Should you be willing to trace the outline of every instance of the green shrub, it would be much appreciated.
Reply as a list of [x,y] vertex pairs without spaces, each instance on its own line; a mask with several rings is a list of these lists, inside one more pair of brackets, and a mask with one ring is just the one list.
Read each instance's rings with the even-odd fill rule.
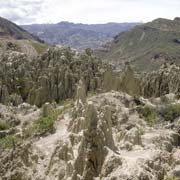
[[58,115],[56,111],[55,113],[53,113],[46,117],[42,117],[36,121],[35,121],[33,125],[33,130],[34,128],[35,132],[37,132],[41,134],[49,133],[53,133],[55,129],[54,128],[54,124],[57,119],[57,115]]
[[9,129],[10,127],[10,125],[5,121],[0,120],[0,131],[3,130]]
[[165,176],[165,180],[180,180],[179,178],[166,177]]
[[13,148],[15,144],[22,141],[22,139],[20,138],[15,137],[15,136],[10,135],[8,136],[7,136],[3,138],[0,139],[0,147],[2,148],[9,149]]
[[152,125],[156,122],[157,114],[155,110],[151,107],[147,106],[143,107],[141,107],[139,111],[140,113],[150,125]]
[[24,135],[26,138],[32,136],[34,134],[45,135],[49,133],[51,133],[51,134],[55,132],[54,124],[56,121],[58,117],[63,111],[69,107],[70,106],[64,106],[64,108],[55,110],[53,113],[49,114],[49,116],[45,117],[40,117],[38,120],[34,121],[33,125],[24,131]]
[[173,121],[175,118],[180,117],[180,104],[170,104],[172,105],[168,105],[165,109],[163,115],[165,119],[165,120],[169,121]]

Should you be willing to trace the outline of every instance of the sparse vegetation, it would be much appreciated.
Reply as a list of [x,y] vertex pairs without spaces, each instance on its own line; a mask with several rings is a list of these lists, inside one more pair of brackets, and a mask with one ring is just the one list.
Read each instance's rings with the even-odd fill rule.
[[0,138],[0,146],[1,148],[10,149],[14,147],[16,143],[23,141],[21,140],[23,139],[10,135],[3,138]]
[[5,121],[0,120],[0,131],[3,130],[9,129],[10,127],[9,123],[8,123]]
[[51,114],[47,117],[42,117],[37,121],[34,123],[34,127],[35,131],[41,134],[44,134],[50,132],[48,133],[53,133],[55,129],[54,128],[54,123],[57,119],[57,117],[58,113],[56,112]]
[[167,177],[165,177],[165,180],[179,180],[179,178]]
[[170,104],[172,105],[168,105],[165,109],[163,115],[166,121],[173,121],[175,118],[180,117],[180,104]]
[[35,42],[32,42],[32,46],[34,47],[38,54],[43,54],[41,53],[45,52],[46,48],[47,50],[47,46],[48,45]]
[[141,107],[139,110],[139,112],[144,118],[147,122],[148,124],[153,125],[156,121],[157,117],[157,113],[156,112],[152,107],[146,106],[145,107]]
[[65,111],[69,106],[69,104],[65,104],[63,108],[55,110],[53,113],[49,114],[49,116],[45,117],[41,117],[32,124],[32,126],[27,129],[26,129],[24,133],[25,137],[30,137],[34,134],[43,135],[49,134],[50,133],[51,134],[55,132],[55,128],[54,125],[59,115]]

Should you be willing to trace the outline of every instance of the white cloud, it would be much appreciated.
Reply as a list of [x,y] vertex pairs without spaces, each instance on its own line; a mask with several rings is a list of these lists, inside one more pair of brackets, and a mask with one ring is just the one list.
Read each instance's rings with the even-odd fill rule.
[[0,15],[13,21],[19,24],[36,23],[54,23],[62,21],[67,21],[87,23],[94,23],[117,22],[143,21],[146,22],[159,17],[168,18],[173,18],[179,15],[180,9],[180,0],[0,0]]
[[3,1],[5,0],[0,0],[0,16],[4,17],[13,21],[20,24],[25,23],[30,23],[37,20],[35,19],[39,16],[35,16],[39,13],[36,12],[41,12],[41,7],[43,2],[44,4],[44,0],[9,0]]

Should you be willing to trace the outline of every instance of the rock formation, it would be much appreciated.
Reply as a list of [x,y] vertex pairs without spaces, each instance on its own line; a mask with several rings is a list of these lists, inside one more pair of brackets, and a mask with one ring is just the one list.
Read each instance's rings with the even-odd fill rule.
[[[90,97],[86,97],[83,90],[84,86],[82,81],[80,81],[77,90],[77,98],[74,103],[74,107],[70,107],[60,114],[55,124],[56,132],[53,134],[39,138],[34,137],[25,139],[19,142],[15,142],[11,149],[1,150],[0,156],[1,160],[0,167],[0,177],[4,180],[16,179],[21,180],[33,179],[58,180],[101,180],[117,179],[124,180],[133,179],[138,180],[142,179],[153,180],[160,180],[166,177],[174,177],[179,178],[179,141],[179,118],[174,119],[173,124],[169,124],[164,118],[162,114],[162,109],[172,103],[171,101],[166,101],[155,99],[150,100],[142,98],[135,98],[125,93],[114,91],[100,94]],[[50,104],[45,104],[38,114],[39,109],[29,105],[23,104],[17,107],[12,106],[9,110],[5,110],[7,106],[2,106],[2,113],[11,114],[15,112],[22,122],[26,119],[31,118],[35,113],[38,118],[42,112],[46,113],[51,111]],[[145,107],[156,109],[156,122],[149,124],[149,118],[154,116],[147,113],[142,113]],[[21,122],[20,125],[16,125],[20,132],[24,126]],[[173,103],[178,104],[178,100],[174,97]],[[15,136],[24,136],[16,131]],[[146,111],[151,113],[154,111]],[[158,105],[154,104],[158,102]]]
[[175,65],[176,64],[165,64],[161,66],[161,68],[157,71],[155,71],[151,73],[148,73],[142,78],[143,80],[141,85],[142,89],[142,95],[146,97],[159,97],[170,93],[179,94],[180,90],[180,83],[179,79],[180,75],[180,67]]
[[23,101],[40,106],[47,102],[52,102],[54,101],[59,102],[68,98],[71,98],[75,96],[76,86],[80,79],[84,81],[87,92],[94,91],[99,88],[100,88],[101,84],[103,65],[101,62],[96,59],[93,55],[84,53],[85,54],[79,54],[73,51],[68,48],[57,48],[53,49],[50,49],[40,57],[36,59],[30,59],[25,55],[23,53],[13,52],[5,54],[1,59],[0,64],[0,83],[1,81],[0,90],[0,103],[11,103],[18,104],[19,102],[14,102],[14,98],[12,103],[10,99],[8,95],[17,94],[14,96],[19,97],[18,100],[19,101],[21,97]]

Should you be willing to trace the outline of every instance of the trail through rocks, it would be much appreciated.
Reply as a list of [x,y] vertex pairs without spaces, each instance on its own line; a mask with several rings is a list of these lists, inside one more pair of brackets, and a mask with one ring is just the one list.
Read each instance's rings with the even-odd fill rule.
[[56,132],[53,134],[46,137],[43,137],[41,138],[33,144],[34,150],[36,153],[41,155],[37,165],[37,177],[34,178],[43,178],[46,173],[49,163],[50,165],[51,158],[56,148],[58,141],[62,140],[66,140],[68,135],[67,126],[70,118],[68,113],[65,114],[60,116],[60,117],[56,123],[55,128],[56,126]]

